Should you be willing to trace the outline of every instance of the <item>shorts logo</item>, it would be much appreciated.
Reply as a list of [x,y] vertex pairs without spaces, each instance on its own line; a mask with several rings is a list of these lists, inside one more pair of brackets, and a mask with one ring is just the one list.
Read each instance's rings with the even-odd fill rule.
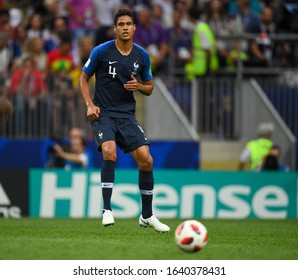
[[101,132],[99,132],[98,135],[101,140],[103,137],[103,133]]

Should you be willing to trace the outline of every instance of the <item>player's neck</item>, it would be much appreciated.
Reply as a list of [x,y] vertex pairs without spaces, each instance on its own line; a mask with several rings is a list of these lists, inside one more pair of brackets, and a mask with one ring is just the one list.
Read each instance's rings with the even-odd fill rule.
[[116,39],[115,42],[116,47],[121,54],[124,55],[129,55],[133,47],[133,44],[131,40],[127,41],[123,41]]

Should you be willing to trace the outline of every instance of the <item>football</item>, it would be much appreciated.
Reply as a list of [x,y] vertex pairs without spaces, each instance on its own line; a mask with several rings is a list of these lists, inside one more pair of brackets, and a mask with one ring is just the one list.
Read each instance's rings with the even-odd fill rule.
[[175,231],[175,237],[176,245],[181,249],[184,251],[189,252],[197,252],[201,250],[206,244],[208,239],[208,235],[207,228],[200,222],[196,220],[187,220],[178,225],[178,226]]

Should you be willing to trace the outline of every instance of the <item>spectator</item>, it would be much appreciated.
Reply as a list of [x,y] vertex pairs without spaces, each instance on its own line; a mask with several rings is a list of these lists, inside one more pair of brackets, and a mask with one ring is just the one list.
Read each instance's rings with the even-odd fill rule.
[[155,74],[165,73],[167,70],[167,61],[166,61],[169,49],[167,34],[165,29],[162,25],[152,22],[151,11],[148,7],[144,6],[140,6],[137,12],[137,20],[136,29],[134,37],[135,38],[135,42],[144,48],[148,51],[152,62],[152,69]]
[[27,27],[27,38],[29,39],[38,37],[45,41],[49,38],[50,34],[49,30],[46,28],[44,23],[43,18],[41,14],[36,13],[34,14],[33,14],[29,20],[29,23]]
[[41,15],[43,23],[46,25],[47,25],[48,12],[46,8],[45,9],[44,1],[28,0],[22,0],[22,9],[25,19],[24,17],[25,22],[29,22],[33,15],[37,14]]
[[82,129],[78,127],[74,127],[70,129],[69,134],[69,142],[70,142],[77,138],[82,138],[84,137],[84,133]]
[[22,24],[16,27],[14,36],[12,44],[13,48],[13,63],[12,67],[14,70],[17,59],[21,56],[24,51],[25,53],[25,48],[27,41],[27,32],[26,27]]
[[70,31],[67,25],[65,18],[61,17],[56,17],[54,20],[52,29],[48,38],[44,43],[45,50],[48,52],[54,49],[57,49],[59,46],[63,37],[69,36],[70,32]]
[[[262,10],[262,6],[259,0],[249,0],[247,1],[248,3],[249,9],[255,13],[256,15],[261,14]],[[229,0],[228,7],[227,7],[229,15],[234,15],[237,11],[238,5],[238,0]]]
[[174,0],[173,7],[174,5],[174,10],[178,10],[181,15],[181,19],[180,22],[181,27],[192,32],[194,31],[195,27],[194,23],[189,19],[188,10],[192,7],[191,4],[192,1],[184,0]]
[[208,75],[217,71],[219,67],[219,64],[217,55],[216,42],[214,34],[208,24],[200,19],[200,13],[198,9],[193,8],[189,10],[189,17],[196,25],[193,36],[193,58],[191,62],[186,64],[185,67],[188,79],[192,79],[196,77],[204,77]]
[[11,78],[11,82],[8,93],[13,102],[15,110],[14,114],[14,118],[16,130],[16,135],[25,135],[25,133],[29,133],[32,135],[39,133],[38,128],[38,121],[40,116],[39,112],[40,108],[39,109],[40,101],[44,98],[46,91],[46,85],[44,79],[44,73],[35,68],[34,58],[31,56],[24,57],[20,67],[12,73]]
[[154,2],[152,5],[152,18],[153,22],[157,23],[165,27],[165,23],[163,21],[163,7],[158,3]]
[[247,65],[248,63],[248,56],[246,52],[242,50],[241,49],[241,44],[239,41],[235,40],[234,39],[231,43],[231,49],[228,54],[226,58],[226,65],[229,69],[233,69],[235,70],[239,61],[240,59],[244,65]]
[[10,26],[15,30],[21,23],[22,25],[23,19],[23,11],[21,9],[17,8],[11,8],[9,9],[10,19]]
[[68,36],[64,36],[66,37],[63,37],[58,48],[51,51],[48,54],[47,73],[51,75],[52,74],[59,74],[63,75],[68,73],[72,70],[74,66],[73,57],[71,54],[72,44],[71,38]]
[[63,147],[58,144],[55,144],[53,148],[57,157],[64,159],[65,163],[64,168],[66,169],[81,168],[91,168],[93,165],[92,160],[92,156],[91,152],[86,149],[87,144],[85,139],[83,137],[79,136],[71,139],[70,144],[70,149],[68,152],[63,149]]
[[47,66],[48,82],[50,97],[52,100],[53,110],[52,114],[53,118],[52,123],[52,128],[54,132],[61,129],[62,118],[63,119],[66,127],[63,127],[62,130],[66,130],[75,125],[75,121],[74,98],[72,88],[72,83],[70,73],[75,68],[73,57],[71,53],[72,40],[68,35],[62,39],[58,49],[54,49],[48,53],[48,61]]
[[[138,5],[145,5],[147,7],[151,7],[151,1],[153,0],[122,0],[122,4],[123,4],[125,8],[130,7],[129,11],[130,10],[131,10],[135,9]],[[123,6],[120,7],[123,8]]]
[[264,67],[271,66],[273,63],[272,59],[273,57],[275,47],[274,42],[269,38],[276,33],[276,29],[275,25],[273,21],[273,12],[271,8],[267,7],[264,8],[260,17],[260,23],[258,28],[256,31],[258,37],[250,43],[249,52],[250,58],[250,62],[251,66],[260,67]]
[[176,76],[180,76],[184,77],[185,75],[184,69],[185,63],[190,62],[192,58],[192,33],[186,29],[181,26],[181,21],[183,14],[181,14],[179,10],[174,10],[173,15],[173,22],[174,26],[168,30],[168,37],[170,41],[169,48],[169,54],[174,62],[171,68]]
[[8,76],[12,67],[13,61],[13,51],[11,33],[11,29],[9,25],[7,25],[3,27],[2,32],[0,32],[0,75],[4,76]]
[[64,1],[66,0],[44,0],[44,4],[45,8],[47,11],[51,16],[52,18],[63,17],[66,21],[68,17],[68,13],[65,8]]
[[25,57],[29,55],[33,57],[36,68],[44,73],[46,73],[47,67],[47,53],[44,51],[43,46],[43,42],[42,38],[38,37],[33,38],[29,39],[28,38],[25,49],[18,61],[22,61]]
[[81,69],[83,66],[87,61],[89,57],[90,53],[94,47],[94,44],[92,39],[90,36],[86,35],[86,36],[81,37],[79,41],[79,56],[78,60],[80,61],[80,65],[79,63],[70,73],[70,76],[72,80],[72,84],[75,89],[79,89],[79,78],[81,71]]
[[259,27],[259,15],[253,12],[251,9],[249,3],[251,2],[248,0],[237,0],[235,12],[229,14],[235,21],[235,33],[238,34],[242,34],[243,32],[248,33],[256,33]]
[[[81,118],[81,117],[85,112],[85,107],[83,103],[78,101],[79,95],[79,77],[83,66],[87,61],[91,52],[94,47],[94,45],[93,41],[91,37],[87,35],[84,36],[79,39],[79,58],[80,64],[76,65],[76,67],[70,72],[70,76],[72,83],[72,95],[73,97],[70,103],[75,99],[76,104],[72,105],[76,107],[76,111],[70,112],[70,114],[74,120],[74,121],[73,125],[77,125],[81,127],[88,126],[87,119]],[[90,78],[90,86],[92,91],[94,90],[95,84],[95,77]]]
[[[231,21],[227,15],[226,11],[224,9],[223,3],[219,0],[210,0],[206,5],[206,20],[209,25],[215,36],[223,36],[228,37],[232,35],[233,30],[234,26],[233,25],[233,21]],[[226,67],[226,59],[233,59],[230,56],[230,52],[232,49],[231,42],[227,40],[220,39],[216,39],[216,44],[217,52],[219,63],[221,67]]]
[[121,4],[121,0],[108,0],[110,1],[102,0],[93,0],[95,9],[96,19],[98,25],[96,33],[95,44],[98,45],[104,42],[112,39],[115,37],[114,28],[114,24],[113,20],[115,12],[120,8]]
[[262,171],[289,171],[289,167],[287,164],[283,163],[280,162],[281,154],[281,150],[280,146],[276,145],[273,145],[270,150],[268,154],[263,160],[263,162],[259,169]]
[[246,145],[244,149],[241,154],[239,162],[239,170],[244,170],[246,163],[249,163],[249,170],[258,170],[262,164],[263,158],[267,156],[273,144],[272,140],[271,140],[274,129],[273,123],[261,123],[258,127],[258,138],[254,140],[249,141]]
[[170,28],[173,27],[173,12],[174,10],[173,5],[173,1],[171,0],[153,0],[152,2],[153,14],[155,14],[158,19],[159,17],[160,23],[160,24],[166,28]]
[[73,43],[74,47],[76,47],[79,39],[84,35],[90,35],[94,39],[95,27],[95,21],[96,17],[94,4],[92,0],[76,1],[78,0],[65,0],[65,8],[69,14],[68,18],[68,22],[71,33],[73,37]]

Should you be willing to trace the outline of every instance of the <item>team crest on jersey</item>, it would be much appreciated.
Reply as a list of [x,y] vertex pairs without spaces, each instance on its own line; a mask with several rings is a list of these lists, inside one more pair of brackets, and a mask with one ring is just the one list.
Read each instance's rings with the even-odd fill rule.
[[133,65],[134,69],[133,67],[132,75],[137,75],[138,70],[140,65],[139,65],[138,61],[135,61]]

